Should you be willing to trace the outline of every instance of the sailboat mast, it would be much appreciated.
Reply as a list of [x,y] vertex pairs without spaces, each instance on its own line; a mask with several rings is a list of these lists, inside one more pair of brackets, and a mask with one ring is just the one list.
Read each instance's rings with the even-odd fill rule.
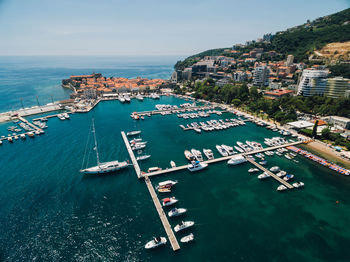
[[93,129],[92,131],[94,135],[95,148],[93,149],[96,151],[97,163],[98,167],[100,164],[99,155],[97,145],[96,135],[94,123],[94,121],[93,119],[92,126],[93,124]]

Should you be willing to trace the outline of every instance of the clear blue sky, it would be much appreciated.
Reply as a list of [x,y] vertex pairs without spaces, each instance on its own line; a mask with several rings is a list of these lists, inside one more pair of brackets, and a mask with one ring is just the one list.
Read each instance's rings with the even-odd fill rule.
[[220,47],[228,47],[235,43],[240,43],[260,37],[265,33],[279,31],[303,23],[308,19],[312,19],[339,11],[350,7],[350,0],[231,0],[92,0],[0,0],[0,55],[188,55],[208,49]]

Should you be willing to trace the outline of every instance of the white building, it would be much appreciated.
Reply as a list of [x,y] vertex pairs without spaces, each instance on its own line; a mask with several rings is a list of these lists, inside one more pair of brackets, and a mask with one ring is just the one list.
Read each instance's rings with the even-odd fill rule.
[[299,82],[297,95],[309,96],[318,95],[323,95],[325,91],[327,83],[327,78],[329,71],[327,70],[306,69],[302,71],[302,75]]
[[307,69],[303,71],[298,87],[297,95],[309,96],[318,95],[331,97],[336,98],[346,97],[348,89],[350,91],[350,85],[349,83],[350,79],[339,77],[331,78],[327,78],[328,74],[328,70],[323,70]]
[[253,84],[256,86],[268,86],[269,84],[269,69],[265,66],[260,66],[255,68],[253,78]]

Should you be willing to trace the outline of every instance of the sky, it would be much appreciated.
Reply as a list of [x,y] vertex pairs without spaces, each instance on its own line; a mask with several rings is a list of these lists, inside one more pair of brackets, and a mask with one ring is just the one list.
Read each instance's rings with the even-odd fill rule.
[[236,43],[241,43],[261,37],[265,33],[280,31],[319,17],[337,12],[350,7],[350,0],[239,0],[63,0],[0,0],[0,55],[92,55],[96,56],[121,55],[177,55],[186,56],[209,49],[223,47],[229,47]]

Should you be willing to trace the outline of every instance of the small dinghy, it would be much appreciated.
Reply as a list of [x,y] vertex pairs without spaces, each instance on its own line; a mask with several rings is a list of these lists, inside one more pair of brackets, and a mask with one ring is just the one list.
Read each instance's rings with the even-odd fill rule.
[[174,231],[177,232],[178,232],[185,229],[192,227],[194,224],[194,222],[192,221],[186,221],[184,222],[182,221],[174,227]]
[[182,243],[186,243],[190,242],[194,240],[194,236],[192,233],[186,236],[181,238],[180,240]]
[[167,239],[164,237],[155,237],[154,239],[146,243],[145,248],[146,249],[151,249],[156,248],[160,246],[165,245],[167,243]]
[[143,156],[139,156],[135,159],[138,161],[146,160],[147,159],[151,157],[151,155],[141,155]]
[[172,168],[176,167],[176,165],[174,161],[170,161],[170,164]]

